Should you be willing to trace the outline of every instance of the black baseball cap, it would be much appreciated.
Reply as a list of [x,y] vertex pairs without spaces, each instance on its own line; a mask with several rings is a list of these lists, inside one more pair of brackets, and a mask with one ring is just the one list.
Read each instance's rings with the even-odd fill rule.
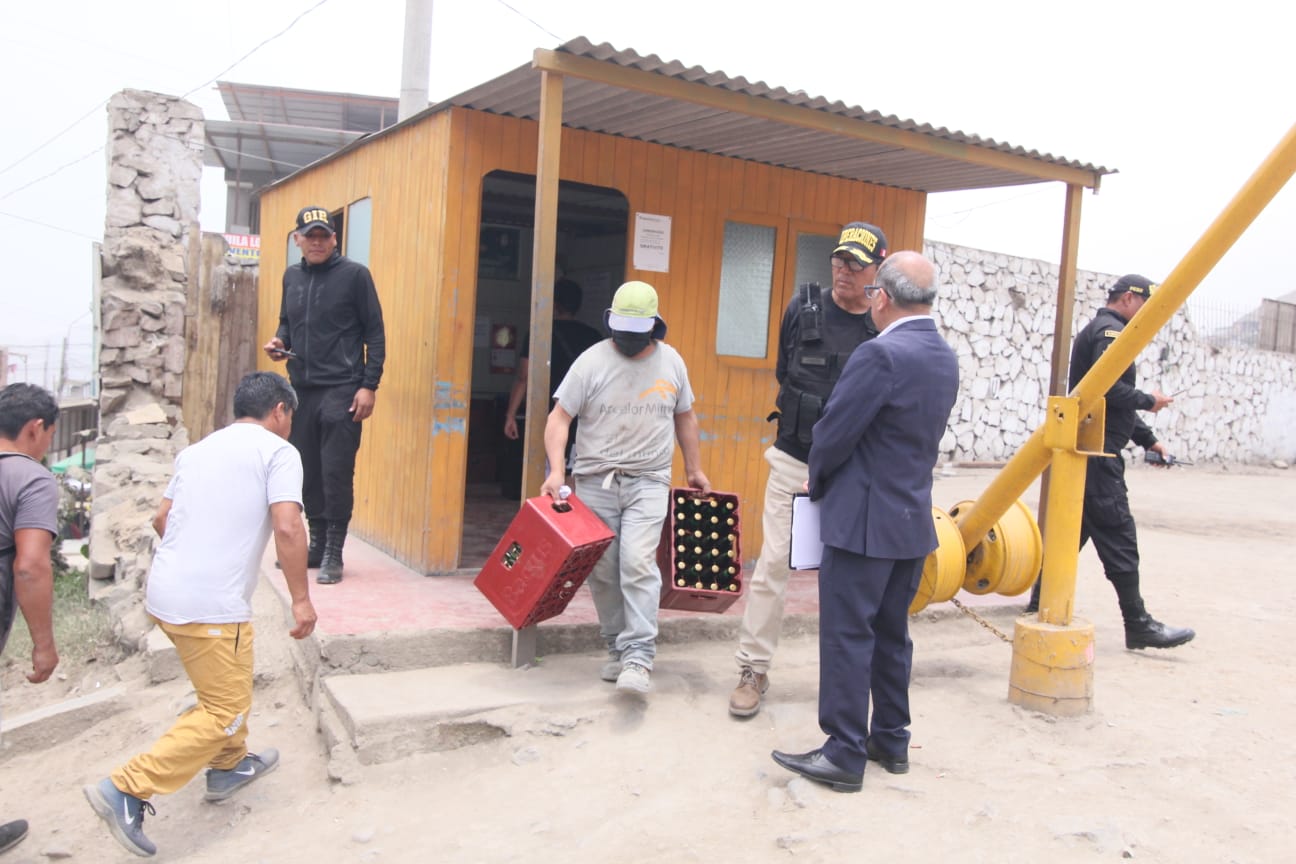
[[300,211],[296,219],[297,231],[304,234],[317,227],[325,228],[331,234],[335,232],[330,220],[328,209],[317,206],[307,206]]
[[866,222],[852,222],[843,227],[837,245],[832,254],[835,256],[846,252],[863,264],[868,265],[880,263],[887,255],[887,240],[881,229]]
[[1159,287],[1146,277],[1136,274],[1128,274],[1119,278],[1108,291],[1109,297],[1113,298],[1128,292],[1133,293],[1146,299],[1150,299],[1153,289]]

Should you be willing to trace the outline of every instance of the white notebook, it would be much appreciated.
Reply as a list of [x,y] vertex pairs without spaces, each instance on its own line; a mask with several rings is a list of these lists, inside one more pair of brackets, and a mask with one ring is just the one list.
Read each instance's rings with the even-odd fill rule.
[[796,494],[792,503],[791,540],[789,552],[789,568],[796,570],[819,569],[821,561],[823,548],[820,531],[819,504],[804,494]]

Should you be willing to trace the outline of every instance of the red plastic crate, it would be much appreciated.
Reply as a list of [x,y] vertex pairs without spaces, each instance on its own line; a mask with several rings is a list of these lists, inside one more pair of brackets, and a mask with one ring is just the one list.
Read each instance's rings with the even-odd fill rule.
[[573,494],[564,502],[571,507],[564,511],[556,508],[553,499],[546,495],[526,500],[474,581],[475,585],[516,630],[559,615],[566,607],[613,539],[614,533]]
[[[707,612],[723,612],[739,598],[745,585],[741,553],[741,521],[739,501],[737,494],[713,491],[708,496],[694,488],[673,488],[670,494],[670,506],[664,523],[657,558],[662,577],[661,608]],[[687,578],[686,586],[677,586],[677,528],[682,527],[698,530],[694,523],[677,523],[676,516],[680,509],[678,501],[681,497],[695,501],[715,501],[721,521],[718,525],[724,528],[726,534],[732,534],[733,562],[739,571],[731,578],[736,590],[728,590],[724,587],[714,591],[708,587],[696,588],[694,578]],[[698,522],[709,533],[711,526],[709,516]],[[725,524],[723,519],[730,516],[735,520],[732,526]],[[728,504],[734,505],[732,511],[727,508]]]

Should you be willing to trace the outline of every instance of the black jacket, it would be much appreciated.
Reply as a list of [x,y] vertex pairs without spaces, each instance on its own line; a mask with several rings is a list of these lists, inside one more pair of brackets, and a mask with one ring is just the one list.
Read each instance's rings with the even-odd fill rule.
[[[1155,404],[1155,397],[1136,388],[1136,367],[1132,363],[1106,393],[1104,452],[1118,454],[1131,439],[1139,446],[1146,448],[1158,443],[1154,433],[1137,415],[1137,410],[1150,410]],[[1077,335],[1072,348],[1069,372],[1069,386],[1072,391],[1129,322],[1108,307],[1100,309],[1093,320]]]
[[318,265],[310,265],[304,260],[288,268],[284,273],[279,326],[275,335],[298,356],[287,360],[290,381],[297,387],[322,387],[349,384],[376,390],[382,375],[385,358],[385,333],[381,308],[372,277],[367,268],[335,251],[330,258]]

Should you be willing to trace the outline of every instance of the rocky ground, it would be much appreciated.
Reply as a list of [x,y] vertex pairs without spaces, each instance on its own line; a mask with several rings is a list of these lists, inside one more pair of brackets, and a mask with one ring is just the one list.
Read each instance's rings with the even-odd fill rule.
[[[383,862],[888,860],[946,862],[1076,861],[1255,862],[1289,861],[1296,822],[1291,804],[1296,748],[1289,733],[1296,688],[1287,647],[1296,615],[1296,473],[1276,469],[1132,470],[1133,508],[1139,521],[1148,606],[1162,621],[1196,627],[1196,641],[1167,652],[1126,652],[1114,597],[1090,549],[1081,554],[1077,608],[1098,630],[1094,711],[1081,719],[1056,719],[1016,708],[1006,701],[1010,647],[967,617],[925,614],[915,620],[912,772],[896,777],[870,766],[861,795],[841,795],[795,778],[770,762],[769,750],[816,747],[817,646],[813,639],[790,639],[780,651],[766,708],[750,722],[733,721],[724,708],[735,677],[729,644],[703,642],[662,647],[653,695],[644,700],[619,697],[597,681],[597,655],[554,657],[521,674],[592,679],[584,701],[519,706],[494,719],[508,732],[472,746],[362,768],[354,785],[330,783],[323,749],[291,668],[281,608],[271,591],[258,592],[258,690],[250,743],[276,746],[284,753],[281,768],[223,805],[204,804],[200,782],[156,801],[159,812],[146,823],[163,862]],[[16,667],[4,670],[3,710],[7,719],[55,699],[121,685],[127,708],[76,734],[59,733],[0,754],[0,819],[28,818],[32,836],[3,858],[6,864],[64,857],[85,862],[131,861],[92,814],[79,789],[155,738],[189,700],[182,680],[149,687],[138,657],[112,668],[95,664],[61,670],[65,679],[38,687],[22,683]],[[991,624],[1011,633],[1012,606],[986,613]]]

